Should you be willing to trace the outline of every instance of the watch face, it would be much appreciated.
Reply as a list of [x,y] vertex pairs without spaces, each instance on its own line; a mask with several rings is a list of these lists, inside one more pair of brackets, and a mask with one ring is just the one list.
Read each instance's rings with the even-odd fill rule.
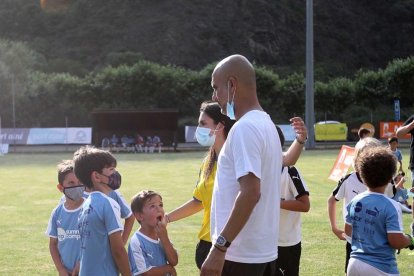
[[221,246],[224,246],[226,242],[227,241],[223,238],[225,237],[219,236],[217,239],[216,243]]

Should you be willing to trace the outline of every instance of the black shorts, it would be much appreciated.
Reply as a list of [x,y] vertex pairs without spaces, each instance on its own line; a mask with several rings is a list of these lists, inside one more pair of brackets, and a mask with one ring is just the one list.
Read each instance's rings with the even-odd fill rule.
[[202,264],[203,264],[207,257],[209,253],[213,243],[202,240],[200,240],[196,247],[195,258],[196,264],[199,269],[201,269]]
[[352,249],[351,244],[347,242],[346,243],[346,255],[345,270],[345,274],[347,271],[347,267],[349,262],[350,256]]
[[299,275],[299,271],[301,252],[301,241],[297,245],[283,247],[279,246],[278,249],[278,258],[276,261],[276,271],[275,275],[280,276],[295,276]]
[[226,260],[224,264],[223,270],[221,276],[238,276],[242,275],[255,276],[271,276],[275,275],[276,267],[276,260],[266,263],[258,263],[260,264],[252,263],[254,264],[248,263],[239,263]]

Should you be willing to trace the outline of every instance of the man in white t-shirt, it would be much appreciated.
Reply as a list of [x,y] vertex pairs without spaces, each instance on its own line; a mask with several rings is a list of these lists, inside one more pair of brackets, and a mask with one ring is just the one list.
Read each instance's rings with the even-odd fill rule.
[[280,203],[280,185],[282,162],[282,151],[277,131],[268,114],[262,110],[257,97],[255,72],[253,66],[245,57],[238,55],[233,55],[221,61],[215,68],[212,75],[213,100],[218,102],[224,114],[237,121],[230,132],[218,158],[218,166],[213,193],[211,211],[211,233],[213,246],[201,270],[201,275],[273,275],[275,271],[275,261],[277,257],[277,246],[279,227]]

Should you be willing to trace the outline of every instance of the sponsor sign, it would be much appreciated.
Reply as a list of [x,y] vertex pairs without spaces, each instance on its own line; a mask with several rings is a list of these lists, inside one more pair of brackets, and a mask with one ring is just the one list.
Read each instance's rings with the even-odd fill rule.
[[349,169],[352,165],[354,156],[354,148],[352,147],[346,146],[344,144],[341,148],[333,167],[328,178],[329,179],[334,181],[337,182],[343,177],[346,175]]
[[[380,122],[380,138],[385,139],[390,138],[388,137],[396,136],[396,131],[399,127],[403,125],[403,122]],[[408,134],[404,136],[403,139],[410,139],[411,135],[409,134]]]
[[35,145],[60,144],[91,144],[92,136],[92,128],[41,128],[19,129],[14,129],[6,128],[1,130],[1,134],[0,141],[5,144]]

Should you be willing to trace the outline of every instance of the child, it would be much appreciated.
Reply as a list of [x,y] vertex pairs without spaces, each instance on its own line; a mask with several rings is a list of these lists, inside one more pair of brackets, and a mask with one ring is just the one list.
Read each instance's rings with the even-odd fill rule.
[[[346,207],[351,200],[357,195],[362,192],[366,191],[367,187],[363,184],[359,174],[355,165],[355,161],[357,157],[360,152],[367,147],[372,147],[381,146],[381,142],[374,138],[367,137],[362,139],[356,144],[355,149],[354,158],[354,162],[353,166],[355,171],[349,174],[344,177],[339,181],[337,186],[328,200],[328,212],[331,228],[333,233],[341,240],[345,240],[344,235],[343,237],[344,231],[338,228],[336,221],[336,203],[344,198],[343,209],[343,216],[344,222],[347,212]],[[351,247],[350,243],[346,242],[346,250],[345,269],[345,273],[347,272],[348,262],[350,257]]]
[[131,271],[129,270],[128,257],[122,237],[123,228],[120,219],[120,205],[111,198],[107,196],[112,190],[109,186],[116,167],[116,160],[110,152],[87,146],[79,149],[74,155],[74,171],[76,175],[83,184],[90,189],[91,193],[85,201],[78,221],[81,239],[80,275],[119,275],[119,271],[122,275],[131,275]]
[[84,200],[82,196],[84,190],[84,186],[80,184],[73,171],[73,164],[72,160],[66,160],[58,164],[58,182],[57,187],[64,195],[66,199],[63,203],[59,203],[57,207],[52,212],[46,233],[50,237],[49,244],[50,253],[59,275],[77,275],[79,270],[80,238],[78,227],[78,218]]
[[[108,184],[108,186],[113,190],[109,192],[108,196],[113,199],[119,204],[120,208],[120,215],[121,219],[125,219],[124,225],[124,229],[122,233],[122,238],[125,246],[128,240],[128,239],[133,227],[134,222],[134,218],[128,203],[127,203],[122,195],[118,190],[121,185],[121,176],[119,172],[115,171],[110,177]],[[89,197],[90,191],[87,187],[83,193],[83,198],[87,199]],[[61,196],[60,203],[65,202],[65,196]]]
[[394,180],[396,192],[393,198],[393,199],[399,203],[402,211],[406,213],[410,213],[412,212],[411,207],[407,201],[408,197],[408,191],[404,187],[405,180],[404,175],[406,174],[402,173],[398,173],[394,178]]
[[169,239],[166,227],[167,223],[163,207],[162,197],[157,193],[153,191],[141,191],[132,198],[131,205],[132,212],[137,220],[140,224],[140,228],[132,237],[128,248],[128,252],[131,269],[134,275],[140,275],[151,271],[151,275],[176,275],[176,271],[174,267],[178,262],[178,257],[177,253]]
[[[280,212],[279,237],[278,250],[278,257],[276,263],[276,275],[288,275],[292,276],[299,275],[299,271],[301,252],[301,216],[300,212],[308,212],[310,208],[309,193],[305,184],[302,180],[298,171],[294,166],[282,167],[282,178],[280,190],[281,201],[280,204],[281,209]],[[278,131],[282,147],[285,139],[283,133],[277,125],[276,127]]]
[[403,234],[402,221],[402,215],[399,207],[396,202],[385,196],[384,192],[396,171],[396,158],[390,150],[383,147],[370,147],[361,152],[357,159],[356,166],[364,183],[368,186],[368,191],[354,197],[347,207],[347,212],[345,228],[345,234],[352,237],[352,248],[351,257],[349,262],[347,275],[399,275],[395,254],[395,249],[408,248],[406,247],[414,248],[414,240],[412,236]]
[[388,139],[388,143],[391,150],[396,157],[398,162],[399,162],[399,167],[398,171],[404,173],[402,163],[402,154],[400,150],[398,148],[398,138],[394,136],[395,137],[391,137]]

